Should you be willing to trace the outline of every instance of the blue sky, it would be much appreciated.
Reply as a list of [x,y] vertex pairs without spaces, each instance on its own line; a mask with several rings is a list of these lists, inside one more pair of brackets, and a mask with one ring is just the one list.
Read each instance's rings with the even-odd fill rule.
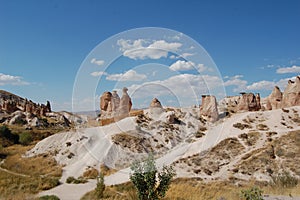
[[[119,38],[120,41],[127,41],[127,43],[112,44],[118,52],[123,55],[106,70],[102,67],[108,63],[104,55],[96,54],[100,43],[117,34],[134,28],[151,27],[160,27],[174,30],[191,38],[201,45],[207,52],[216,66],[202,66],[217,68],[224,83],[227,95],[234,95],[242,91],[259,92],[264,96],[270,93],[274,85],[279,85],[283,90],[287,79],[300,74],[300,38],[299,33],[300,9],[300,1],[294,0],[285,1],[281,0],[225,1],[119,1],[37,0],[18,1],[14,0],[0,0],[0,88],[39,102],[51,101],[55,110],[72,110],[72,96],[74,101],[73,87],[76,86],[76,77],[82,68],[88,68],[85,75],[84,83],[92,82],[97,84],[95,90],[89,92],[94,95],[94,100],[89,93],[85,97],[84,88],[75,89],[76,99],[85,105],[77,106],[78,110],[91,109],[87,104],[98,105],[96,100],[104,90],[119,89],[126,85],[129,89],[143,90],[140,86],[144,85],[145,91],[152,90],[144,84],[151,83],[176,84],[183,77],[195,82],[197,75],[204,76],[212,72],[208,70],[199,74],[195,71],[181,70],[177,73],[169,68],[178,61],[177,68],[188,67],[188,58],[171,59],[172,52],[167,52],[167,57],[151,58],[133,58],[125,54],[125,45],[141,38],[144,43],[140,47],[144,48],[163,40],[169,44],[176,42],[162,38],[154,38],[150,39],[143,35],[138,38]],[[163,95],[159,97],[164,105],[176,105],[177,94],[172,95]],[[152,95],[140,100],[137,93],[133,97],[135,107],[145,107]],[[128,75],[132,80],[120,81],[120,77]],[[194,100],[183,102],[188,105],[198,103]],[[182,46],[176,49],[185,54]],[[191,61],[196,66],[204,63]],[[106,63],[101,66],[101,59]],[[184,44],[181,40],[176,43]],[[200,59],[209,59],[205,56]]]

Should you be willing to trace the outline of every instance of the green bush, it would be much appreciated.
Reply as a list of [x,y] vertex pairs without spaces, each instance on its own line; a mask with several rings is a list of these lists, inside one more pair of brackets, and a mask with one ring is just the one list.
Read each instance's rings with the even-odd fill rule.
[[298,184],[298,180],[297,178],[292,176],[289,172],[285,171],[283,173],[279,174],[276,176],[272,176],[272,185],[275,186],[282,188],[287,188],[294,187]]
[[241,198],[245,199],[246,200],[263,200],[263,196],[262,195],[263,191],[256,187],[252,187],[251,189],[247,190],[242,190],[241,193]]
[[29,133],[21,133],[19,136],[19,143],[23,145],[29,145],[33,140],[33,138],[31,134]]
[[38,199],[41,200],[60,200],[57,196],[53,195],[44,195],[46,196],[42,196]]
[[85,183],[88,181],[82,177],[80,177],[77,179],[72,176],[71,176],[66,179],[66,183],[71,184],[80,184]]
[[101,172],[100,174],[97,178],[97,185],[95,189],[95,193],[97,197],[97,198],[101,198],[103,197],[103,193],[105,189],[104,178],[104,176]]
[[175,172],[172,167],[168,167],[164,166],[161,172],[158,172],[158,171],[155,165],[155,161],[153,155],[150,155],[144,163],[140,162],[134,162],[131,167],[133,174],[130,175],[130,179],[134,185],[137,190],[138,198],[140,200],[156,200],[161,199],[165,196],[167,191],[169,188],[172,179],[175,175]]

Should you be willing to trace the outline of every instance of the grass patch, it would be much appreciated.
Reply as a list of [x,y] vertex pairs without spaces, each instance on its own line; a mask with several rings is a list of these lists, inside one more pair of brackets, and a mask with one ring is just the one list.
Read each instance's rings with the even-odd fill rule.
[[249,124],[235,123],[237,124],[233,124],[233,127],[241,130],[247,129],[251,129],[253,127]]

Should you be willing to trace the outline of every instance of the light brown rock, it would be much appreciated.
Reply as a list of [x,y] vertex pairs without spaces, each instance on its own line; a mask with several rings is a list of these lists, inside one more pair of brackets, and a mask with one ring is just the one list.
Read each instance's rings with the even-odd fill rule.
[[109,111],[108,108],[109,103],[111,100],[112,96],[111,92],[104,92],[100,98],[100,107],[101,111]]
[[202,105],[200,107],[200,115],[210,122],[214,122],[218,120],[219,115],[216,98],[215,96],[207,95],[202,95]]
[[121,117],[128,116],[129,116],[129,112],[130,112],[132,106],[132,102],[130,97],[127,92],[128,90],[125,86],[122,91],[123,91],[122,98],[121,96],[120,103],[118,111],[118,115],[123,116]]
[[267,98],[266,106],[266,110],[278,109],[281,108],[282,100],[282,93],[279,88],[278,86],[275,86],[272,92]]
[[260,107],[260,102],[257,102],[258,100],[260,101],[260,97],[258,98],[252,93],[241,93],[242,95],[240,99],[239,100],[237,107],[237,111],[256,111],[260,110],[261,106]]
[[288,84],[286,88],[283,93],[282,104],[283,109],[285,107],[297,106],[300,105],[300,77],[298,76],[297,76],[294,82],[290,80],[289,79]]

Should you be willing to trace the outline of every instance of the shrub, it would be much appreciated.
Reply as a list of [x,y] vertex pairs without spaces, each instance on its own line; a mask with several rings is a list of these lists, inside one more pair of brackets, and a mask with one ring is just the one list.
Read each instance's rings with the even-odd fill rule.
[[66,179],[66,183],[71,184],[78,184],[85,183],[88,181],[82,177],[80,177],[77,179],[72,176],[71,176]]
[[161,172],[158,172],[157,167],[156,169],[155,162],[152,154],[146,160],[144,163],[135,161],[132,165],[131,169],[134,173],[130,175],[130,179],[134,185],[137,190],[138,198],[140,200],[155,200],[163,198],[166,194],[166,193],[169,188],[172,179],[175,175],[175,173],[172,167],[168,167],[164,166]]
[[252,187],[251,189],[247,190],[242,190],[241,193],[241,198],[244,198],[246,200],[263,200],[263,196],[262,195],[263,191],[256,187]]
[[29,133],[23,133],[19,135],[19,143],[23,145],[29,145],[33,140],[32,135]]
[[272,184],[273,186],[277,186],[281,188],[284,187],[282,188],[287,188],[294,187],[298,184],[298,180],[297,178],[292,176],[289,172],[285,171],[283,173],[279,174],[276,176],[272,176]]
[[97,178],[97,185],[95,189],[95,193],[97,197],[97,198],[101,198],[103,197],[103,193],[105,189],[104,178],[104,176],[101,172],[100,174]]
[[53,195],[44,195],[46,196],[42,196],[38,199],[41,200],[60,200],[57,196]]
[[96,168],[92,168],[87,170],[83,173],[83,177],[89,179],[93,179],[97,178],[99,173],[98,170],[94,169]]

